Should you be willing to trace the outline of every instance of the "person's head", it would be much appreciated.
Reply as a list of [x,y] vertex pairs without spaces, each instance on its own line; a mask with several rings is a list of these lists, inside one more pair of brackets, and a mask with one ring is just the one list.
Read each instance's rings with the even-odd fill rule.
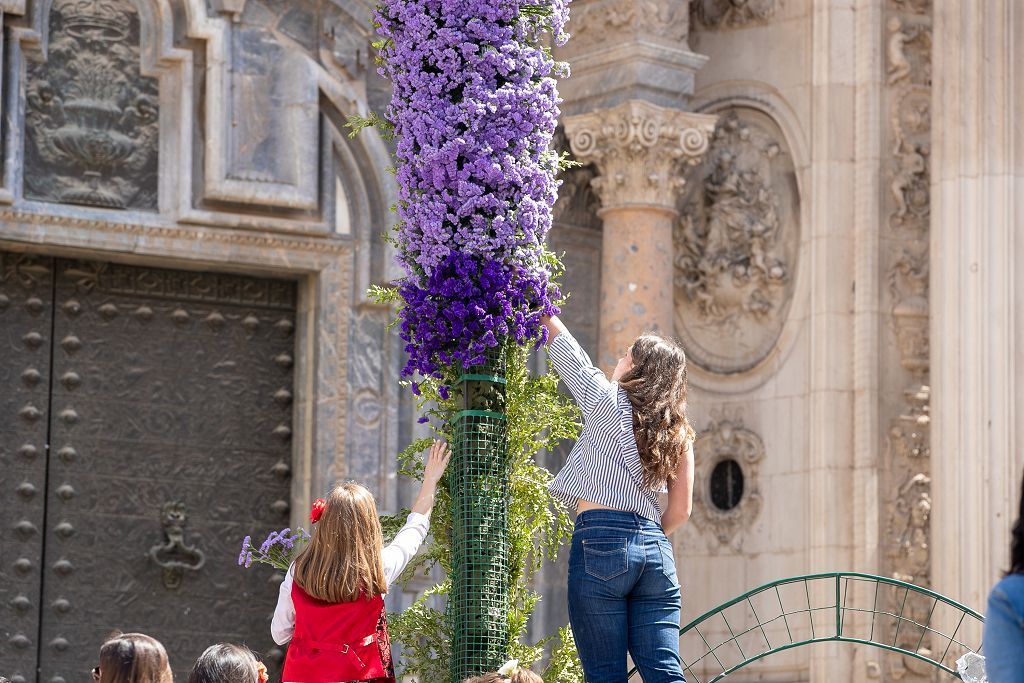
[[688,443],[695,436],[686,414],[686,358],[683,348],[675,341],[654,335],[643,335],[635,340],[613,375],[625,391],[632,405],[634,417],[634,431],[643,469],[644,483],[653,488],[673,479],[680,459]]
[[188,683],[266,683],[267,679],[266,668],[247,647],[225,643],[221,643],[208,647],[197,660],[188,678]]
[[1019,514],[1012,530],[1011,557],[1011,562],[1008,574],[1024,574],[1024,481],[1022,483],[1021,497],[1019,507]]
[[316,599],[334,603],[349,602],[361,597],[372,597],[383,594],[387,589],[381,556],[383,538],[375,502],[370,492],[359,484],[348,482],[336,486],[327,497],[320,519],[314,526],[309,543],[295,560],[294,579],[305,592]]
[[161,643],[152,637],[138,633],[114,634],[104,642],[100,649],[98,666],[93,669],[93,679],[98,683],[171,683],[172,675],[166,651]]
[[517,667],[508,675],[496,672],[489,673],[467,679],[464,683],[543,683],[541,676],[527,668]]

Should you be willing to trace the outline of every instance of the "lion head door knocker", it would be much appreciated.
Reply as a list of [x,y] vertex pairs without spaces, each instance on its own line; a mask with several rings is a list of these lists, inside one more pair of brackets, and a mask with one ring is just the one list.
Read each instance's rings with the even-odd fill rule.
[[185,571],[199,571],[205,563],[205,554],[193,545],[186,545],[184,538],[184,530],[187,520],[184,502],[168,502],[162,506],[161,517],[164,541],[151,547],[148,556],[161,568],[165,587],[172,590],[180,587]]

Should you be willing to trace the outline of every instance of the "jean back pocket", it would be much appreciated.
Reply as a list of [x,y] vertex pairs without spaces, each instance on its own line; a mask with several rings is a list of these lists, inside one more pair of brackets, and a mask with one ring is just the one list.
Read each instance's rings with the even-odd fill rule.
[[622,538],[583,539],[583,550],[585,570],[588,575],[604,580],[608,580],[624,574],[627,570],[627,538]]

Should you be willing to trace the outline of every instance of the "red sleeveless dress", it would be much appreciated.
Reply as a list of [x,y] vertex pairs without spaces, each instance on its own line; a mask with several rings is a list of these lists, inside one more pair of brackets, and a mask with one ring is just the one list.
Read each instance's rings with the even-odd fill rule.
[[343,603],[326,603],[310,596],[295,582],[292,587],[292,595],[295,611],[295,630],[288,648],[281,679],[288,683],[330,683],[371,681],[375,683],[395,683],[383,596]]

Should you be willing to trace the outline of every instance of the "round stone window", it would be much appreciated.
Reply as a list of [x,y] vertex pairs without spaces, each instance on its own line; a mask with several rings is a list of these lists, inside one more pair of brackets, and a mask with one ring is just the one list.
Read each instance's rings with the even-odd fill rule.
[[710,478],[710,499],[715,508],[721,511],[730,511],[738,506],[744,493],[744,475],[741,467],[736,460],[730,458],[718,462],[712,470]]

